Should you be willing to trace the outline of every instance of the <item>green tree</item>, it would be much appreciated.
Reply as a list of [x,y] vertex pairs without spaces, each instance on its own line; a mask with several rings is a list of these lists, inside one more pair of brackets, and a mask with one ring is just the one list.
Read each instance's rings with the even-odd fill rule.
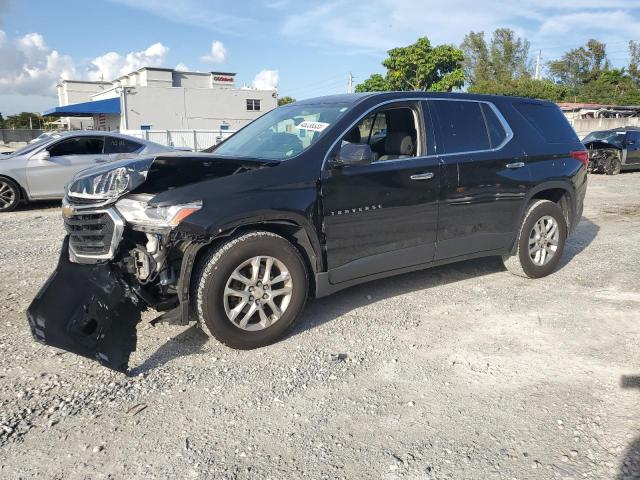
[[390,86],[384,77],[380,74],[372,74],[370,77],[355,87],[355,92],[376,92],[387,91],[391,90]]
[[594,39],[590,39],[585,46],[573,49],[566,53],[558,60],[549,62],[548,66],[549,72],[554,80],[571,88],[576,88],[589,82],[599,77],[600,73],[609,69],[609,64],[606,54],[606,45]]
[[512,29],[501,28],[494,31],[489,46],[486,41],[484,32],[471,32],[465,36],[460,48],[464,53],[464,61],[465,79],[469,85],[490,82],[502,83],[531,76],[531,63],[529,59],[529,53],[530,45],[528,40],[518,37]]
[[604,104],[623,105],[636,105],[640,104],[640,89],[634,79],[622,69],[612,69],[601,71],[598,77],[580,86],[575,93],[575,97],[578,101]]
[[1,112],[0,115],[0,129],[6,128],[5,127],[5,120]]
[[278,99],[277,103],[279,107],[280,106],[295,102],[297,100],[296,99],[290,96],[284,96],[279,98]]
[[7,116],[4,122],[5,128],[22,129],[30,129],[32,124],[34,129],[42,128],[44,124],[44,117],[37,113],[29,112],[20,112],[22,113]]
[[631,78],[638,84],[640,84],[640,43],[632,40],[629,43],[629,54],[630,58],[629,65],[627,71]]
[[516,96],[541,99],[557,102],[565,100],[569,94],[569,89],[548,79],[538,80],[528,77],[500,83],[491,80],[478,82],[469,87],[468,91],[472,93],[479,93],[499,95]]
[[463,61],[463,52],[451,45],[440,45],[433,47],[427,37],[421,37],[413,44],[408,46],[395,48],[388,51],[388,56],[382,63],[387,70],[386,77],[378,74],[372,76],[356,87],[356,91],[371,91],[392,90],[409,91],[413,90],[430,91],[449,91],[463,86],[464,82]]

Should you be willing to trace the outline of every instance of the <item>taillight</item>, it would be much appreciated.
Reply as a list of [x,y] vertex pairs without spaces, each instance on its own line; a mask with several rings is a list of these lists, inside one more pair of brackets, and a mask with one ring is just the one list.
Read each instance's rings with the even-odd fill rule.
[[588,151],[584,150],[577,150],[579,151],[574,151],[570,152],[570,156],[581,162],[584,166],[587,166],[589,162],[589,155]]

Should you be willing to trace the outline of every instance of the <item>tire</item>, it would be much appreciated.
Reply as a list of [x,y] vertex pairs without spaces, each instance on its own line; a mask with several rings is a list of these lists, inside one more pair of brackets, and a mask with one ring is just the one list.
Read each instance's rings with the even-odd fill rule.
[[4,177],[0,177],[0,212],[9,212],[14,210],[20,202],[20,189],[14,181]]
[[607,161],[604,166],[604,173],[608,175],[616,175],[620,173],[621,169],[621,162],[620,158],[611,156]]
[[[195,302],[198,325],[208,334],[231,348],[246,350],[262,347],[274,343],[293,325],[305,305],[309,286],[308,273],[301,255],[293,245],[281,236],[265,231],[255,231],[240,234],[211,249],[200,261],[194,278],[196,294]],[[261,282],[267,278],[266,271],[268,267],[271,274],[268,282]],[[258,274],[252,277],[258,264]],[[267,267],[271,258],[271,266]]]
[[[546,200],[536,200],[531,203],[524,217],[518,236],[515,255],[503,256],[503,263],[510,272],[516,275],[528,278],[539,278],[551,274],[556,268],[564,250],[567,234],[567,224],[562,210],[557,203]],[[547,228],[547,234],[541,231]],[[535,252],[530,251],[530,245]],[[542,243],[543,248],[539,248]]]

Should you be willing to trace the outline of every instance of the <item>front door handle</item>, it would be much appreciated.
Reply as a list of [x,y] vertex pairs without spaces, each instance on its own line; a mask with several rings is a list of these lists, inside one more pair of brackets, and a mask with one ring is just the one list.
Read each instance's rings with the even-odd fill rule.
[[506,168],[512,169],[516,169],[521,168],[525,166],[525,163],[523,162],[513,162],[515,163],[510,163],[506,165]]
[[423,173],[411,175],[410,178],[412,180],[418,180],[416,181],[422,180],[426,180],[431,179],[434,177],[434,173],[430,172],[426,173]]

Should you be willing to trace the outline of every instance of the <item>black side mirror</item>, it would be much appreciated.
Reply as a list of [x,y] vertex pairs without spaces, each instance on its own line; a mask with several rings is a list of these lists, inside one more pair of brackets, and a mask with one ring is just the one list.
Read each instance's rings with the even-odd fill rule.
[[347,143],[342,146],[332,163],[335,166],[358,165],[367,165],[372,163],[373,159],[373,152],[368,144],[352,143]]

